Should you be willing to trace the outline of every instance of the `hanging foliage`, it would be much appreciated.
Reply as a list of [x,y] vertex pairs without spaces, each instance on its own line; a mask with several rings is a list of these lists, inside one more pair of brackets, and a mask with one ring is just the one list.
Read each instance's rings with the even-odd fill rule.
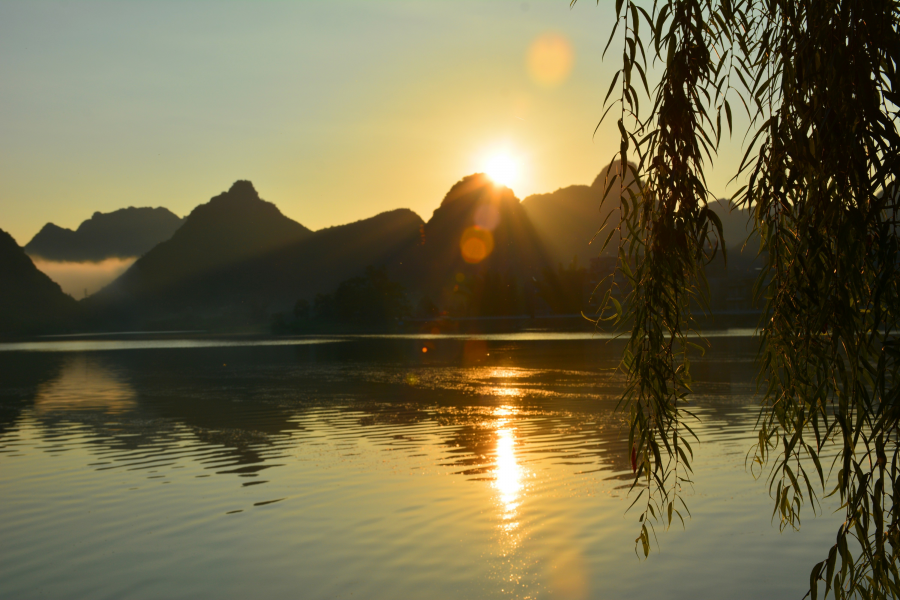
[[[651,3],[616,0],[616,23],[608,43],[621,39],[622,63],[611,83],[603,119],[618,119],[620,160],[642,184],[637,192],[611,177],[607,190],[622,188],[618,269],[628,278],[627,300],[620,305],[607,293],[605,318],[632,326],[622,366],[629,383],[622,401],[630,414],[635,503],[641,510],[637,547],[647,556],[654,525],[683,517],[682,487],[689,483],[691,458],[690,357],[695,354],[692,310],[703,309],[709,296],[703,268],[724,245],[721,223],[708,205],[713,199],[705,179],[724,135],[743,134],[746,153],[734,178],[741,186],[731,202],[752,212],[766,262],[755,289],[762,307],[759,384],[762,398],[758,443],[749,455],[757,472],[766,474],[781,527],[799,527],[801,508],[815,505],[822,493],[839,496],[845,516],[835,543],[810,573],[810,596],[884,598],[900,596],[900,523],[896,501],[900,498],[900,337],[900,274],[897,220],[897,177],[900,172],[897,71],[900,60],[900,2],[882,0],[661,0]],[[733,108],[748,115],[748,131],[734,131]],[[661,73],[658,81],[647,81],[651,68]],[[650,98],[649,110],[640,111],[640,98]]]

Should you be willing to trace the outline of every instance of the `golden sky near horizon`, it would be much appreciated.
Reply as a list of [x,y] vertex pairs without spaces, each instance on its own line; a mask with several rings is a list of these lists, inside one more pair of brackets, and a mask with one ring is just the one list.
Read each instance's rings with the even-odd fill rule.
[[[263,198],[274,203],[288,216],[313,230],[366,218],[393,208],[410,208],[427,220],[453,183],[474,172],[500,169],[519,198],[575,184],[589,184],[619,147],[614,118],[609,120],[592,136],[619,52],[611,51],[605,64],[600,56],[613,22],[612,4],[557,0],[541,2],[284,2],[272,3],[138,2],[0,3],[0,225],[23,246],[47,221],[73,229],[95,211],[107,212],[129,206],[165,206],[182,217],[238,179],[250,179]],[[728,176],[709,179],[721,196]]]

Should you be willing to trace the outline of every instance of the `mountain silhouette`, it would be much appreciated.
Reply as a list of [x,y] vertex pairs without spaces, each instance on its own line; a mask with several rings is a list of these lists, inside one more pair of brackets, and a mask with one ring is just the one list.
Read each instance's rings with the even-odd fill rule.
[[121,301],[128,298],[140,301],[178,301],[178,297],[187,289],[195,288],[212,274],[294,243],[312,234],[310,230],[283,215],[274,204],[261,200],[250,181],[236,181],[228,191],[195,208],[171,238],[150,250],[117,280],[99,292],[97,302],[118,297]]
[[[539,234],[549,254],[554,262],[568,265],[575,256],[581,266],[590,266],[590,260],[600,254],[600,248],[610,231],[618,226],[621,193],[629,189],[634,194],[638,194],[640,189],[630,170],[626,169],[624,180],[619,179],[620,161],[613,161],[600,172],[590,186],[574,185],[550,193],[527,196],[522,202],[522,206]],[[722,199],[711,203],[711,208],[721,218],[726,246],[732,254],[743,254],[749,261],[759,249],[759,236],[752,233],[752,219],[747,211],[741,209],[731,210],[727,200]],[[618,233],[613,235],[603,254],[609,256],[617,255]],[[600,227],[608,216],[606,228],[598,234]],[[739,252],[746,242],[747,246],[743,253]]]
[[452,186],[423,228],[420,243],[410,250],[409,263],[413,268],[401,273],[401,279],[413,290],[445,307],[459,303],[459,294],[469,294],[467,312],[472,312],[474,304],[484,308],[484,301],[476,297],[491,292],[483,286],[515,290],[538,273],[549,262],[541,240],[519,200],[509,188],[495,183],[484,174],[478,173],[464,178]]
[[0,334],[42,333],[56,331],[69,325],[78,312],[77,303],[72,297],[62,292],[61,287],[36,268],[31,259],[9,234],[0,229]]
[[[545,258],[544,249],[531,221],[511,189],[494,183],[485,175],[480,173],[467,176],[453,186],[423,228],[422,255],[428,272],[434,273],[433,283],[444,283],[448,277],[454,278],[457,273],[477,272],[486,270],[511,271],[521,275],[543,265]],[[473,230],[488,232],[486,254],[480,261],[477,248],[475,256],[467,255],[465,235]]]
[[75,232],[48,222],[24,248],[29,255],[51,261],[82,262],[97,262],[110,258],[127,258],[141,256],[159,243],[170,238],[184,221],[166,208],[140,208],[130,207],[109,213],[95,212],[91,218],[81,223]]
[[[176,327],[201,328],[264,323],[273,313],[290,313],[299,299],[313,304],[315,295],[333,293],[341,283],[364,274],[367,267],[384,268],[388,277],[405,285],[411,302],[449,311],[453,316],[519,315],[534,309],[545,288],[560,287],[558,264],[569,265],[576,256],[579,265],[588,267],[605,235],[588,245],[607,215],[609,228],[616,228],[621,186],[614,184],[606,200],[601,202],[609,182],[620,169],[614,161],[599,174],[591,186],[571,186],[552,193],[531,196],[521,203],[511,190],[478,173],[463,178],[451,187],[427,223],[409,209],[398,209],[355,222],[314,232],[284,216],[275,205],[260,199],[251,182],[238,180],[228,191],[195,208],[171,238],[156,245],[110,285],[82,302],[95,325],[106,327],[166,324]],[[728,213],[726,204],[713,206],[724,222],[729,246],[742,241],[737,230],[745,231],[746,214]],[[628,174],[623,185],[637,194],[638,186]],[[614,254],[618,240],[614,237],[606,254]]]
[[312,298],[315,294],[331,292],[344,280],[361,275],[367,266],[385,266],[393,273],[409,271],[409,251],[419,243],[423,221],[417,214],[408,209],[397,209],[352,223],[320,230],[294,245],[269,254],[242,267],[242,283],[271,304],[285,309],[291,307],[298,298]]
[[725,245],[729,252],[735,253],[743,249],[742,255],[754,256],[759,251],[760,241],[759,234],[753,231],[753,216],[746,209],[740,208],[731,209],[728,200],[723,198],[709,204],[722,222]]
[[[553,262],[568,265],[575,256],[581,266],[589,266],[591,258],[598,256],[602,245],[610,229],[617,227],[620,192],[624,189],[637,193],[639,188],[635,183],[630,170],[626,170],[624,180],[618,177],[620,162],[614,161],[600,172],[590,186],[575,185],[559,189],[555,192],[528,196],[522,202],[522,206],[541,238]],[[614,236],[603,254],[615,256],[618,237]],[[609,219],[606,229],[598,236],[598,231],[610,212],[614,213]],[[611,182],[612,187],[604,200],[604,195]]]
[[[333,292],[341,282],[364,273],[367,266],[385,267],[392,277],[404,284],[414,299],[426,295],[445,302],[462,285],[472,290],[489,272],[505,278],[494,287],[530,280],[547,263],[541,242],[521,204],[509,188],[495,184],[482,174],[474,174],[453,185],[427,224],[411,210],[399,209],[356,222],[312,232],[282,215],[275,206],[259,199],[250,182],[237,182],[228,192],[195,209],[171,239],[156,246],[114,282],[84,302],[95,315],[112,315],[130,323],[163,319],[178,315],[190,318],[259,321],[274,312],[289,312],[299,298],[313,299],[316,294]],[[464,241],[473,234],[484,256],[465,256]]]
[[342,280],[359,274],[368,265],[388,262],[417,241],[422,220],[409,210],[396,210],[354,223],[313,232],[286,217],[272,204],[260,199],[250,182],[238,181],[225,193],[196,208],[170,240],[161,243],[141,258],[121,277],[86,301],[96,316],[108,311],[127,321],[157,318],[175,314],[209,317],[222,314],[264,315],[273,311],[288,310],[298,298],[332,290]]

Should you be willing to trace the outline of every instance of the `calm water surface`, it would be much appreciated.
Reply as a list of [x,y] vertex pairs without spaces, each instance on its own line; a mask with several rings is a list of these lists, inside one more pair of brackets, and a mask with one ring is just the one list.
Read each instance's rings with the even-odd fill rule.
[[755,340],[741,334],[711,338],[712,348],[696,365],[694,408],[699,417],[694,489],[686,495],[693,519],[660,534],[650,561],[636,558],[637,514],[626,513],[631,468],[622,415],[613,411],[623,382],[613,371],[621,344],[588,336],[545,335],[254,340],[48,341],[0,346],[0,598],[708,598],[802,598],[811,566],[826,554],[841,519],[828,504],[818,518],[809,512],[800,532],[779,533],[765,486],[743,468],[757,410],[753,379]]

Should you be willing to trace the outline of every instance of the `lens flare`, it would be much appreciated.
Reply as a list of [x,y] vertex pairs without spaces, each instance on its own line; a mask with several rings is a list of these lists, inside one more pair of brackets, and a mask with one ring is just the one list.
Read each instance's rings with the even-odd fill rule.
[[555,87],[561,84],[569,77],[574,61],[574,52],[570,43],[564,36],[554,33],[546,33],[537,38],[530,46],[527,59],[528,70],[532,79],[541,86],[550,87]]
[[468,228],[464,231],[460,241],[460,246],[462,257],[467,263],[474,264],[480,263],[490,255],[494,247],[494,241],[491,232],[476,226]]
[[470,263],[477,263],[482,261],[487,255],[486,244],[480,239],[475,237],[471,237],[462,244],[462,253],[465,260]]
[[496,228],[500,221],[500,213],[497,207],[493,204],[483,204],[476,209],[474,216],[474,221],[477,226],[486,230],[492,231]]

